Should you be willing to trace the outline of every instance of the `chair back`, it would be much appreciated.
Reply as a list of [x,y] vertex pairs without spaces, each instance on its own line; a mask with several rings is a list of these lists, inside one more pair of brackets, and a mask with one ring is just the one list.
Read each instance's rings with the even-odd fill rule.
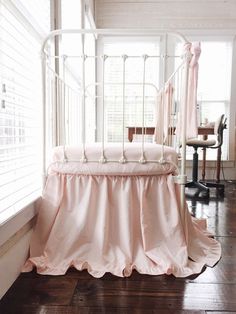
[[224,114],[223,114],[215,121],[214,132],[214,133],[217,137],[217,144],[213,147],[216,148],[220,147],[223,143],[223,131],[226,127],[226,119]]

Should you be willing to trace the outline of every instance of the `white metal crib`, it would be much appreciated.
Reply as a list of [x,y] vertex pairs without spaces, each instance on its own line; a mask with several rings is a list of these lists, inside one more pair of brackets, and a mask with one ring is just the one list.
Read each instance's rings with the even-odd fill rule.
[[[56,30],[48,35],[42,46],[43,95],[44,147],[44,175],[46,183],[43,193],[37,222],[30,246],[30,256],[24,267],[25,272],[36,266],[38,273],[56,275],[65,273],[70,266],[80,270],[87,269],[89,273],[95,277],[100,277],[109,272],[121,277],[131,275],[133,268],[142,273],[156,275],[165,273],[181,277],[201,272],[205,265],[213,266],[220,259],[221,249],[219,243],[207,235],[202,221],[193,221],[186,204],[184,191],[186,179],[185,165],[186,135],[186,116],[189,88],[188,79],[191,56],[190,50],[184,54],[178,68],[167,78],[165,74],[161,87],[155,86],[145,79],[147,60],[152,57],[164,59],[162,71],[165,73],[169,55],[151,56],[146,54],[139,56],[131,56],[124,54],[120,56],[98,55],[90,55],[85,49],[85,36],[91,33],[95,36],[116,35],[162,35],[155,30],[83,30]],[[106,143],[106,86],[114,83],[105,80],[106,62],[115,57],[121,61],[121,80],[115,83],[120,88],[121,139],[120,143]],[[127,87],[131,85],[138,86],[141,123],[141,143],[127,143]],[[145,135],[146,125],[145,118],[147,103],[146,92],[149,87],[153,90],[158,106],[157,133],[162,144],[147,143]],[[65,61],[69,58],[76,58],[80,60],[80,69],[81,79],[79,87],[71,86],[59,69],[60,65],[65,66]],[[91,113],[91,106],[96,106],[99,101],[101,105],[100,123],[102,128],[97,143],[89,143],[87,118]],[[61,37],[68,34],[79,35],[81,39],[82,54],[71,56],[60,54],[59,43]],[[127,59],[139,58],[142,64],[141,81],[129,82],[126,78]],[[86,84],[86,67],[89,59],[99,61],[102,68],[101,80],[92,84]],[[72,122],[76,126],[74,136],[74,147],[70,142],[70,129]],[[178,175],[178,153],[175,149],[181,144],[181,169]],[[48,163],[48,153],[50,146],[54,146],[52,161]],[[176,103],[180,113],[181,125],[177,121]],[[90,87],[96,92],[91,102]],[[183,43],[187,42],[183,36],[175,34]],[[53,68],[50,62],[51,58],[55,61]],[[74,105],[75,111],[69,112]],[[176,140],[178,133],[181,137]],[[175,148],[168,145],[175,144]]]

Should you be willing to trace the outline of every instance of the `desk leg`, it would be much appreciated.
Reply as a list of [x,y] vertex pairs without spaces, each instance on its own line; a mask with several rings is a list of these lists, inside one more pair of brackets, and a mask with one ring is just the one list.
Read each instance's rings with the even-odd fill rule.
[[[203,152],[202,167],[202,181],[205,181],[205,177],[206,161],[206,147],[203,147]],[[208,137],[205,133],[203,136],[203,140],[207,140]]]
[[206,149],[204,146],[203,150],[203,154],[202,165],[202,181],[205,181],[205,176],[206,162]]
[[132,129],[128,129],[128,138],[129,142],[132,142],[133,140],[133,130]]
[[220,146],[217,150],[217,162],[216,177],[216,182],[218,183],[220,182],[220,178],[221,162],[221,148]]

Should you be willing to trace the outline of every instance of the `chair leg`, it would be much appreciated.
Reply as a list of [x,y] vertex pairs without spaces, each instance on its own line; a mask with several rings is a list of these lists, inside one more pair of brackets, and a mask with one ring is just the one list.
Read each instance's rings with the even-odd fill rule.
[[194,196],[198,196],[201,192],[201,196],[204,197],[209,197],[209,188],[205,185],[198,181],[198,156],[197,147],[194,147],[193,161],[192,168],[192,181],[186,183],[185,186],[185,187],[192,188],[196,188],[197,190],[194,194]]
[[201,197],[209,197],[209,188],[205,185],[199,182],[194,181],[190,181],[185,184],[185,187],[190,188],[196,188],[197,190],[194,194],[194,196],[199,196],[200,193],[202,193]]
[[192,180],[195,182],[199,181],[198,180],[198,158],[197,147],[194,147],[193,161],[192,170]]
[[224,184],[216,183],[212,182],[200,181],[200,183],[204,185],[208,188],[216,188],[216,192],[221,196],[224,196],[224,192],[225,188]]

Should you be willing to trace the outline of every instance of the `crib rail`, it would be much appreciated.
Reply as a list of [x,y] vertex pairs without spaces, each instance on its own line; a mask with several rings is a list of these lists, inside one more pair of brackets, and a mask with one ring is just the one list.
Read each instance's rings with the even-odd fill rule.
[[[63,145],[80,142],[83,148],[80,162],[88,162],[86,154],[86,142],[88,138],[91,143],[91,138],[86,130],[95,129],[95,120],[100,123],[101,129],[100,138],[95,139],[101,141],[101,156],[97,162],[104,163],[108,162],[104,152],[107,139],[106,134],[106,118],[107,110],[106,105],[108,98],[106,91],[107,86],[113,84],[105,79],[106,68],[108,60],[112,58],[117,58],[121,60],[122,76],[121,81],[114,83],[120,86],[121,122],[121,156],[118,162],[123,163],[128,162],[125,155],[125,144],[128,140],[127,133],[127,103],[130,99],[127,93],[127,86],[134,85],[139,85],[139,94],[136,98],[140,108],[142,132],[140,146],[140,156],[139,163],[149,162],[145,157],[145,136],[147,108],[152,103],[157,103],[160,110],[158,117],[158,134],[156,141],[162,145],[162,157],[156,162],[163,163],[167,162],[165,158],[165,145],[178,147],[181,142],[181,177],[179,181],[183,188],[186,179],[185,168],[186,139],[185,135],[186,125],[186,110],[188,90],[188,71],[190,55],[186,53],[182,58],[178,67],[168,78],[166,74],[168,59],[177,57],[164,55],[144,55],[140,56],[124,55],[91,55],[85,49],[85,35],[92,34],[96,37],[102,35],[139,35],[143,36],[171,34],[187,44],[185,37],[178,33],[153,30],[114,30],[104,29],[84,30],[56,30],[50,33],[45,39],[42,46],[43,99],[44,107],[43,113],[44,129],[44,157],[48,146]],[[55,43],[55,39],[68,34],[77,34],[81,36],[81,50],[79,54],[64,55],[60,54],[56,55],[50,54],[51,48]],[[163,60],[163,83],[158,87],[146,80],[147,63],[150,58],[158,58]],[[142,63],[142,77],[139,82],[131,82],[126,79],[127,63],[131,58],[139,58]],[[86,79],[86,66],[90,58],[100,63],[102,75],[100,81],[87,84]],[[80,81],[77,77],[69,80],[74,84],[68,83],[68,77],[65,73],[68,59],[77,61],[80,66]],[[181,124],[182,122],[181,133],[176,134],[177,120],[180,107],[182,114]],[[91,115],[92,109],[98,106],[99,103],[101,112],[100,118]],[[148,99],[147,90],[151,85],[153,89],[152,100]],[[81,132],[73,134],[72,130],[77,123]],[[165,98],[165,94],[168,87],[172,95]],[[86,117],[90,114],[92,122],[89,126]],[[52,130],[51,135],[46,134],[45,130]],[[45,172],[47,162],[45,158],[44,167]],[[64,71],[58,71],[59,65]],[[45,140],[50,138],[50,144]],[[57,64],[54,68],[50,66]]]

